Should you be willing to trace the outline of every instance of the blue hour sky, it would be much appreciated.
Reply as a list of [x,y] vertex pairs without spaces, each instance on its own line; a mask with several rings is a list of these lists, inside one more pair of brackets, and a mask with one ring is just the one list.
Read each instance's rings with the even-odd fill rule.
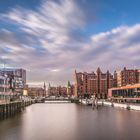
[[105,71],[109,69],[112,73],[115,69],[120,70],[125,66],[129,68],[139,68],[140,64],[139,60],[140,48],[140,7],[139,9],[140,1],[138,0],[0,0],[0,56],[1,68],[4,61],[7,67],[22,67],[27,69],[28,83],[33,84],[39,84],[44,81],[57,85],[61,84],[65,85],[67,80],[74,81],[73,76],[74,70],[81,71],[96,71],[97,67],[101,67]]

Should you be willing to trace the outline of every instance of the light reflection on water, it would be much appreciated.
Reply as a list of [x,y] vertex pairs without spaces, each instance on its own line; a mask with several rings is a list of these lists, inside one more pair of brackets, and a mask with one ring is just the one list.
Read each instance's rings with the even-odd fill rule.
[[124,110],[122,109],[117,109],[109,107],[101,107],[97,110],[92,110],[90,106],[85,106],[73,104],[35,104],[26,108],[24,112],[14,117],[0,122],[0,140],[134,140],[140,140],[140,134],[139,132],[140,128],[140,112]]

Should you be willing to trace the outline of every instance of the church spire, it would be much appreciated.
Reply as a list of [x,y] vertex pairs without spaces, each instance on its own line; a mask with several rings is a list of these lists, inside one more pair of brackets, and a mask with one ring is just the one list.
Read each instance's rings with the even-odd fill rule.
[[46,85],[44,81],[44,89],[46,89]]
[[51,84],[49,82],[49,88],[51,88]]
[[70,81],[68,81],[67,86],[69,89],[71,85],[70,82]]

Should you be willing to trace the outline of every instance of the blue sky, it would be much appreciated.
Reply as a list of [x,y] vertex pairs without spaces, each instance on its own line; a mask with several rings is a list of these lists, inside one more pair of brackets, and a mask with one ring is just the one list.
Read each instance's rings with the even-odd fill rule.
[[[91,18],[87,24],[85,31],[81,33],[88,35],[95,33],[106,31],[118,26],[123,25],[130,25],[130,26],[136,23],[140,22],[139,13],[140,15],[140,7],[139,9],[140,1],[138,0],[114,0],[74,0],[79,4],[80,4],[83,9],[87,12],[88,10],[88,14],[91,15]],[[37,10],[39,6],[43,3],[43,0],[5,0],[1,0],[0,3],[0,11],[1,13],[5,13],[13,8],[20,7],[22,7],[29,10]],[[11,27],[11,25],[10,25],[1,23],[1,26]],[[58,0],[54,0],[56,1]]]
[[118,70],[126,66],[131,68],[135,67],[139,68],[140,64],[139,60],[140,46],[140,8],[139,10],[140,0],[65,0],[0,0],[0,59],[2,63],[5,60],[7,67],[22,67],[28,70],[28,82],[31,83],[37,84],[43,81],[50,82],[55,85],[61,84],[65,84],[67,80],[73,81],[73,73],[75,69],[82,71],[95,71],[99,65],[105,72],[108,69],[113,72],[113,70],[118,69]]

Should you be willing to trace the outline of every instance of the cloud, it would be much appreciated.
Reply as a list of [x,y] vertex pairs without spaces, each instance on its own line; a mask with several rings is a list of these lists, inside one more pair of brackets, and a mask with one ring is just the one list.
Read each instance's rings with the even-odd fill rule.
[[115,28],[110,31],[104,32],[91,36],[91,42],[87,50],[88,50],[85,56],[85,58],[93,60],[95,65],[101,66],[105,69],[107,68],[113,70],[111,69],[116,69],[120,68],[124,66],[132,67],[135,65],[140,66],[140,63],[138,63],[134,60],[138,59],[139,55],[138,54],[140,51],[140,36],[139,38],[140,32],[140,24],[137,24],[130,27],[128,26],[122,26]]
[[11,22],[20,26],[20,30],[21,30],[36,37],[43,48],[48,49],[51,53],[54,52],[59,51],[58,46],[60,47],[59,48],[68,44],[72,41],[76,41],[75,39],[71,40],[70,35],[73,36],[75,31],[79,28],[83,28],[83,27],[85,23],[84,17],[85,17],[83,12],[74,0],[60,0],[59,3],[52,0],[53,1],[48,0],[50,1],[44,1],[37,11],[30,10],[24,9],[20,7],[15,8],[6,14],[3,14],[2,17]]
[[108,31],[96,34],[89,36],[83,35],[84,30],[85,31],[89,21],[87,9],[80,5],[74,0],[49,0],[47,1],[43,1],[36,11],[23,8],[19,7],[16,7],[7,12],[0,15],[0,20],[4,23],[6,23],[12,26],[16,27],[16,29],[9,30],[4,28],[0,29],[0,55],[5,59],[7,66],[22,67],[27,69],[28,82],[33,83],[37,82],[38,83],[45,81],[50,82],[57,85],[62,84],[66,84],[67,80],[75,81],[73,75],[75,69],[83,71],[95,71],[99,65],[104,71],[108,69],[112,71],[116,69],[119,69],[125,66],[131,67],[136,66],[140,66],[139,58],[140,50],[140,23],[132,26],[121,26]]

